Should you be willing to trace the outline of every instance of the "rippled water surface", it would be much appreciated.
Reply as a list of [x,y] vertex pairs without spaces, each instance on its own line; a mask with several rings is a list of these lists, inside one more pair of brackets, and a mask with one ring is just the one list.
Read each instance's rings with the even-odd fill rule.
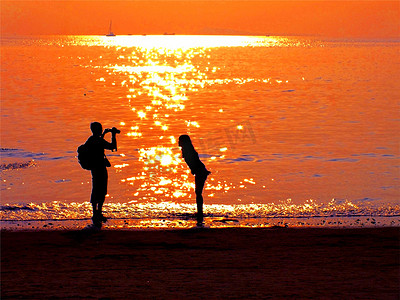
[[[212,172],[205,186],[206,212],[210,218],[234,218],[239,219],[276,217],[276,210],[281,211],[279,217],[301,218],[298,210],[310,203],[329,209],[327,214],[312,209],[307,211],[307,217],[336,217],[335,210],[342,212],[341,216],[399,216],[399,154],[400,44],[396,42],[322,40],[313,38],[224,36],[61,36],[55,37],[1,38],[1,219],[9,220],[85,219],[90,209],[87,202],[91,191],[90,173],[80,168],[76,158],[76,148],[90,136],[89,122],[98,121],[105,127],[117,126],[121,131],[118,140],[118,152],[107,153],[111,163],[106,212],[116,220],[134,218],[151,221],[162,217],[182,220],[194,211],[194,181],[181,157],[177,140],[180,134],[190,134],[201,159]],[[170,205],[175,211],[168,215]]]

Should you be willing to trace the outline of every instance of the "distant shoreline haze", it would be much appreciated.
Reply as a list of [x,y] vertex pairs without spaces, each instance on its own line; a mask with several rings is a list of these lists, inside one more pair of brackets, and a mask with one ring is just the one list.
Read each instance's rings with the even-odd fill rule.
[[112,30],[116,35],[131,34],[135,35],[172,33],[179,34],[212,34],[302,36],[300,35],[322,36],[340,38],[400,38],[400,7],[397,1],[220,1],[211,1],[52,1],[51,6],[49,1],[0,1],[1,27],[1,35],[15,34],[28,35],[58,34],[62,35],[93,34],[104,35],[108,33],[110,20],[112,22]]

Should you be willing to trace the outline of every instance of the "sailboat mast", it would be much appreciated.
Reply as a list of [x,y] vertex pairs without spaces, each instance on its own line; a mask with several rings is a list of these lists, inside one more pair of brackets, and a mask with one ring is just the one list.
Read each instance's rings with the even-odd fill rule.
[[110,20],[110,25],[108,34],[105,35],[107,36],[115,36],[115,35],[112,31],[112,20]]

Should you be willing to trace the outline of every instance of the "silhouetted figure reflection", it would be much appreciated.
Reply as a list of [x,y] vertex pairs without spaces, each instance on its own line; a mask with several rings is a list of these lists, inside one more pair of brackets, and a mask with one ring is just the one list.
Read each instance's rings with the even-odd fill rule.
[[[108,176],[107,167],[112,166],[105,155],[105,149],[112,150],[112,151],[117,150],[116,134],[121,132],[114,127],[111,129],[105,129],[103,133],[102,125],[98,122],[92,122],[90,126],[93,135],[88,138],[87,142],[91,155],[91,163],[92,185],[91,202],[93,209],[93,215],[92,219],[94,224],[101,227],[101,222],[106,222],[106,218],[102,214],[102,208],[107,194]],[[104,139],[105,133],[112,132],[112,139],[111,144]]]
[[197,209],[197,226],[202,226],[204,217],[203,214],[203,198],[202,193],[206,179],[211,172],[207,170],[204,164],[200,160],[198,154],[194,148],[190,138],[188,135],[181,135],[179,138],[179,145],[182,151],[182,156],[187,164],[191,170],[191,174],[195,175],[195,189]]

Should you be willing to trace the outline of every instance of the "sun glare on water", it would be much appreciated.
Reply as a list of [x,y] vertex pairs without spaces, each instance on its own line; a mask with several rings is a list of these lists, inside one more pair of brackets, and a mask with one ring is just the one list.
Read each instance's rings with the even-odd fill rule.
[[[379,204],[395,198],[396,178],[395,162],[398,156],[394,148],[395,125],[391,86],[396,78],[392,58],[398,46],[385,43],[330,41],[312,37],[140,35],[118,36],[113,37],[99,36],[61,36],[6,40],[4,60],[7,64],[5,82],[7,122],[25,130],[22,136],[4,132],[5,146],[1,153],[13,159],[35,159],[4,165],[3,193],[17,206],[2,205],[1,220],[52,220],[90,217],[91,209],[87,199],[91,188],[90,173],[83,177],[74,157],[76,138],[52,140],[62,124],[75,125],[74,133],[87,137],[89,118],[96,118],[105,126],[117,126],[121,131],[118,140],[118,152],[107,153],[111,163],[108,195],[105,207],[111,219],[152,218],[182,221],[181,215],[195,212],[194,178],[183,158],[178,143],[180,134],[189,134],[201,160],[211,172],[203,191],[208,218],[234,218],[238,219],[283,218],[343,217],[398,216],[398,207],[382,212],[360,202],[375,201]],[[42,190],[43,203],[36,203],[35,191]],[[385,53],[369,62],[373,51]],[[36,78],[26,81],[20,80],[18,89],[14,78]],[[54,64],[48,77],[40,76]],[[24,111],[19,118],[14,118],[20,108]],[[60,117],[59,123],[54,121],[56,110]],[[51,129],[49,135],[43,136],[44,129]],[[31,97],[21,97],[28,90]],[[31,126],[25,126],[28,119],[32,119]],[[40,138],[45,143],[35,144]],[[331,198],[339,201],[329,203]]]
[[[285,83],[271,78],[236,78],[226,77],[222,79],[218,75],[221,67],[210,64],[210,49],[221,47],[284,47],[298,40],[282,37],[252,36],[183,36],[179,35],[157,36],[123,36],[107,37],[103,36],[75,37],[71,42],[92,47],[103,47],[110,51],[105,53],[114,53],[116,58],[105,64],[105,54],[101,55],[97,63],[93,61],[85,68],[103,68],[106,74],[98,78],[97,82],[120,87],[126,93],[122,100],[129,108],[130,114],[119,123],[124,134],[132,140],[132,144],[141,143],[138,152],[139,160],[134,169],[124,162],[118,163],[114,166],[121,175],[126,174],[120,182],[135,187],[131,199],[141,199],[141,201],[151,201],[170,200],[191,201],[194,184],[187,168],[180,156],[180,151],[176,141],[180,134],[202,132],[204,120],[194,116],[189,118],[185,111],[191,100],[189,95],[207,87],[226,84],[238,86],[253,82],[270,85]],[[208,180],[205,187],[205,192],[208,197],[216,197],[234,190],[245,189],[252,185],[256,185],[255,181],[244,178],[237,178],[236,182],[213,175],[212,179]],[[229,147],[224,144],[216,146],[216,151],[204,159],[206,164],[210,162],[215,163],[229,157]],[[248,129],[243,123],[231,126],[234,130],[245,136]],[[217,109],[218,118],[226,112],[222,109]]]
[[208,35],[201,35],[197,36],[191,35],[124,35],[122,36],[109,37],[101,36],[89,36],[74,37],[80,44],[84,43],[93,46],[122,47],[136,47],[149,49],[160,48],[163,54],[167,54],[177,49],[186,50],[190,48],[198,48],[229,47],[254,46],[284,46],[289,40],[288,38],[275,36],[252,36]]
[[[99,46],[115,49],[117,58],[114,62],[101,66],[110,75],[101,77],[96,80],[105,84],[112,79],[112,85],[120,86],[125,92],[125,101],[132,113],[131,117],[120,121],[121,130],[135,143],[139,142],[143,145],[138,151],[139,159],[133,174],[127,163],[120,162],[114,166],[117,171],[127,175],[120,182],[135,187],[132,197],[147,201],[164,199],[185,201],[190,201],[194,187],[193,178],[188,175],[188,169],[183,162],[176,140],[180,134],[202,128],[202,121],[194,118],[188,119],[182,118],[179,114],[184,111],[188,101],[190,101],[189,94],[197,91],[202,88],[216,84],[234,83],[230,80],[221,82],[217,79],[211,79],[208,74],[210,70],[214,73],[219,72],[217,67],[207,65],[203,66],[196,63],[196,57],[208,59],[208,49],[214,47],[233,47],[265,45],[275,45],[281,42],[279,38],[238,36],[126,36],[106,37],[77,37],[75,42],[90,46]],[[214,197],[216,190],[225,193],[234,188],[233,183],[223,179],[214,178],[206,183],[205,190],[209,197]],[[210,160],[214,162],[226,157],[222,155],[213,155]],[[236,79],[235,84],[244,84],[248,79]],[[245,188],[242,181],[237,188]],[[221,151],[225,152],[228,148],[224,146]],[[102,54],[99,63],[105,59]],[[87,66],[97,68],[97,64]]]

